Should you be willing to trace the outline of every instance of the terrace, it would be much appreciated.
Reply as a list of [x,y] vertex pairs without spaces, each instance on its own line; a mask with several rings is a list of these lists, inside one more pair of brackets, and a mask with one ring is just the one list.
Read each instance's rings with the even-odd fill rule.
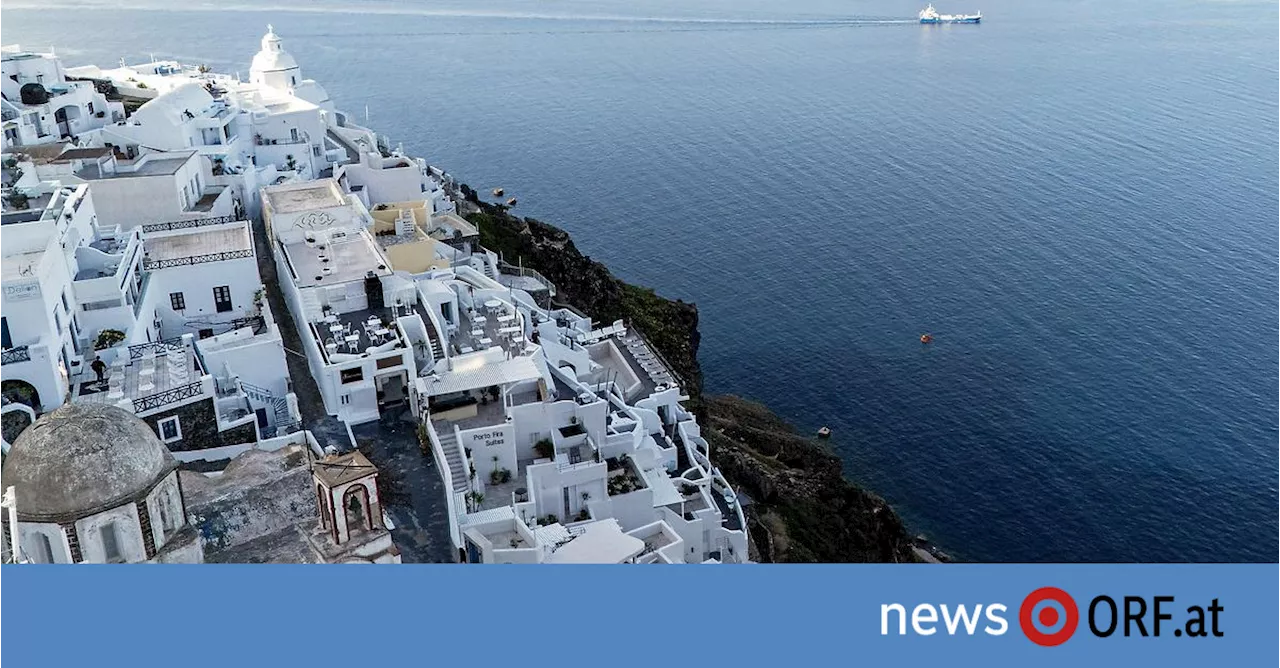
[[395,308],[363,309],[340,314],[330,312],[322,319],[312,323],[313,336],[329,363],[335,363],[339,355],[362,355],[373,352],[383,352],[404,347],[404,341],[395,322],[397,315]]
[[513,306],[498,299],[489,299],[480,309],[464,311],[458,330],[449,338],[454,353],[465,354],[495,347],[500,347],[510,355],[515,356],[526,354],[529,348],[528,342],[524,332],[523,318]]
[[76,402],[118,404],[127,400],[132,403],[131,410],[139,413],[205,394],[203,372],[190,337],[119,348],[115,358],[108,366],[104,379],[100,382],[86,364],[86,371],[73,379]]
[[253,257],[254,252],[247,224],[243,222],[233,224],[194,228],[190,231],[160,236],[148,236],[144,244],[146,268],[150,270],[215,261]]

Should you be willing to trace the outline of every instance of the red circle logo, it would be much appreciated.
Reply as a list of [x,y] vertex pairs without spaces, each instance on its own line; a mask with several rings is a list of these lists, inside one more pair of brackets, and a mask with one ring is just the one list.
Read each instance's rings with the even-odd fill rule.
[[1022,602],[1019,612],[1019,623],[1025,635],[1033,642],[1042,646],[1056,646],[1065,642],[1074,634],[1079,622],[1079,612],[1076,604],[1072,597],[1061,589],[1053,587],[1042,587],[1030,593]]

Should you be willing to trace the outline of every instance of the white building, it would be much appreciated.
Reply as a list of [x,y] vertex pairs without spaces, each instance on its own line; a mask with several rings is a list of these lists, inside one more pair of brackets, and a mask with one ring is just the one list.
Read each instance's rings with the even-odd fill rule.
[[618,323],[595,330],[588,319],[568,310],[544,311],[523,291],[507,289],[467,266],[457,266],[455,276],[482,289],[459,291],[458,323],[449,327],[451,341],[445,359],[417,381],[426,433],[448,491],[455,543],[465,561],[489,563],[544,563],[594,561],[639,563],[742,562],[748,558],[745,520],[735,492],[709,459],[708,446],[693,415],[679,405],[684,398],[669,371],[643,340]]
[[[68,401],[120,405],[147,421],[180,460],[222,462],[261,440],[298,429],[299,414],[289,381],[282,340],[265,301],[248,223],[229,216],[182,219],[124,227],[104,222],[94,203],[97,192],[115,193],[116,179],[89,179],[70,187],[62,181],[36,181],[39,175],[85,174],[83,162],[115,159],[109,151],[52,145],[25,153],[6,154],[14,166],[5,172],[24,172],[6,192],[3,222],[4,282],[3,313],[5,398],[48,411]],[[171,169],[155,169],[154,191],[137,197],[162,209],[167,195],[182,194],[185,185],[172,178]],[[190,151],[171,161],[178,170],[198,164]],[[143,157],[165,163],[158,152]]]
[[65,187],[60,182],[39,182],[22,190],[8,189],[0,198],[4,203],[4,212],[0,220],[0,249],[3,253],[3,296],[0,301],[0,333],[3,339],[3,382],[6,399],[20,401],[38,409],[52,409],[63,403],[70,387],[70,377],[81,370],[90,332],[81,320],[74,282],[80,274],[81,249],[111,248],[96,236],[93,200],[86,186]]
[[268,187],[263,192],[263,218],[272,240],[280,286],[298,328],[312,373],[318,384],[328,413],[350,423],[377,419],[383,406],[396,405],[412,400],[408,392],[410,380],[417,375],[413,343],[426,340],[427,327],[413,282],[397,275],[370,232],[373,220],[358,198],[342,192],[334,180],[325,180]]
[[124,107],[119,101],[110,100],[90,82],[68,80],[61,63],[53,54],[40,54],[22,51],[16,46],[5,46],[0,57],[0,88],[3,123],[3,146],[6,151],[17,145],[36,145],[73,137],[124,119]]

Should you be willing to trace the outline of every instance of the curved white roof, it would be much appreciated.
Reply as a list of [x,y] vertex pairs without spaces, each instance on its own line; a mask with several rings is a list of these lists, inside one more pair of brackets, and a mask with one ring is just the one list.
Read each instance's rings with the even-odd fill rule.
[[213,103],[213,97],[201,84],[192,82],[180,85],[159,95],[139,108],[135,115],[141,122],[152,116],[163,119],[167,124],[179,124],[185,120],[184,113],[188,111],[194,115],[199,115]]
[[273,27],[269,25],[268,31],[261,41],[261,50],[254,56],[251,66],[251,72],[268,72],[297,69],[298,65],[292,56],[282,49],[280,37],[274,33]]

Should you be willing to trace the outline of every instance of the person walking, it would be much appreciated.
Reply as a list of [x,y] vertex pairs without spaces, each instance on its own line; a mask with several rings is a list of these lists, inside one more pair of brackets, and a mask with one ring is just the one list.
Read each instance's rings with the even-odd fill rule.
[[96,357],[90,365],[95,374],[96,374],[98,383],[103,383],[107,366],[107,365],[100,357]]

